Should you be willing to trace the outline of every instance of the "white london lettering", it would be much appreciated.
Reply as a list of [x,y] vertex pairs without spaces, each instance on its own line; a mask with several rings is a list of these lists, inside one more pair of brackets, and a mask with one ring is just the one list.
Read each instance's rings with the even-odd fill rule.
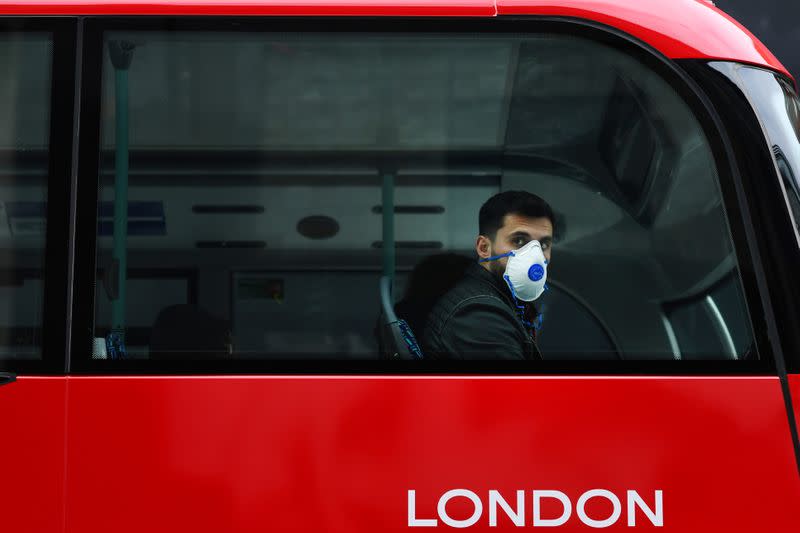
[[[577,512],[582,523],[594,528],[607,528],[616,523],[620,517],[621,513],[621,504],[619,498],[610,491],[602,489],[594,489],[585,493],[579,498],[577,506]],[[585,505],[591,498],[604,498],[612,503],[613,509],[611,516],[604,520],[596,520],[589,517],[585,511]]]
[[[533,490],[533,525],[544,527],[556,527],[565,524],[570,518],[572,510],[572,505],[567,495],[560,491],[552,490]],[[563,511],[561,516],[556,518],[551,518],[545,519],[541,517],[541,503],[543,498],[558,499],[563,507]]]
[[420,519],[416,518],[416,490],[408,490],[408,527],[435,527],[438,525],[436,519]]
[[655,491],[655,511],[648,507],[646,503],[636,491],[627,490],[627,506],[628,526],[632,527],[636,526],[636,507],[638,506],[654,526],[663,527],[664,518],[663,515],[663,493],[660,489]]
[[[478,522],[483,512],[483,505],[481,500],[474,492],[463,489],[454,489],[447,492],[439,499],[438,506],[438,513],[441,520],[446,524],[455,528],[464,528],[472,526]],[[447,514],[446,505],[454,497],[464,497],[470,500],[474,506],[474,510],[472,516],[465,520],[457,520],[452,518]]]
[[497,490],[489,490],[489,525],[493,527],[497,526],[497,506],[499,505],[503,511],[511,520],[517,526],[524,526],[525,522],[524,505],[525,491],[521,490],[516,491],[517,499],[516,510],[512,509],[508,503]]
[[[416,490],[408,490],[408,527],[440,527],[440,523],[447,527],[463,529],[487,523],[491,527],[497,527],[501,512],[516,527],[526,527],[526,516],[531,516],[531,527],[558,527],[577,522],[594,529],[608,528],[618,523],[625,510],[627,526],[637,527],[637,521],[643,525],[648,522],[654,527],[663,527],[664,519],[663,490],[655,490],[651,499],[643,498],[636,490],[626,490],[624,500],[626,504],[623,509],[622,498],[612,491],[604,489],[591,489],[580,494],[575,502],[567,493],[556,490],[530,490],[531,498],[526,501],[524,490],[509,491],[489,490],[485,495],[461,488],[446,491],[436,500],[437,518],[417,518]],[[454,518],[447,512],[447,503],[458,498],[472,510],[468,518]],[[591,501],[604,501],[600,515]],[[517,495],[514,507],[506,498],[512,494]],[[528,500],[531,505],[531,513],[527,515],[526,506]],[[484,508],[488,508],[488,518],[483,518]],[[611,512],[606,511],[610,502]],[[484,496],[488,503],[484,505]]]

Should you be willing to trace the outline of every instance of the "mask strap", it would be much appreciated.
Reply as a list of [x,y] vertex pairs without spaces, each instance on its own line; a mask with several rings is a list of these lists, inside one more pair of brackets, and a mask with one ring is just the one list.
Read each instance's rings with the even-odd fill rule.
[[478,263],[482,263],[497,260],[506,257],[516,256],[514,251],[510,251],[510,252],[503,254],[489,257],[484,259],[480,259]]
[[543,318],[546,305],[542,304],[539,310],[538,315],[535,322],[533,326],[537,333],[541,330],[543,322]]
[[518,311],[519,317],[523,325],[530,328],[535,328],[535,325],[525,320],[525,305],[520,305],[520,300],[518,298],[508,275],[504,275],[503,278],[510,290],[516,307]]

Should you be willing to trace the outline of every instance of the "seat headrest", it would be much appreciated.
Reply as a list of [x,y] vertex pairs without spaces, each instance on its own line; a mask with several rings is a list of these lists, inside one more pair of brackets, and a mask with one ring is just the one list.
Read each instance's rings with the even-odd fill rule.
[[161,310],[152,327],[150,341],[150,359],[200,359],[210,358],[214,359],[227,357],[230,340],[230,326],[228,322],[212,315],[199,307],[189,304],[180,304],[167,307]]

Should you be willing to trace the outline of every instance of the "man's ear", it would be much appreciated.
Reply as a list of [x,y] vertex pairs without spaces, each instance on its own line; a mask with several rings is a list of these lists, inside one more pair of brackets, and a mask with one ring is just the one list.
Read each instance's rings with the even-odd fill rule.
[[491,256],[492,246],[492,241],[485,236],[481,235],[477,237],[476,246],[476,251],[479,257],[483,259],[487,258]]

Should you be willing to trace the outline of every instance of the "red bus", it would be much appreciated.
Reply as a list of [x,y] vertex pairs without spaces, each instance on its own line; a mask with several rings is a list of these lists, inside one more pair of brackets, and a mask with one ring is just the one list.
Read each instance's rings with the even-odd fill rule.
[[[187,0],[0,1],[0,517],[4,532],[122,532],[406,531],[418,528],[503,530],[558,528],[562,531],[800,531],[799,418],[800,403],[800,103],[794,78],[752,34],[709,2],[620,0]],[[467,322],[445,305],[471,272],[492,277],[504,296]],[[536,218],[516,208],[492,212],[494,198],[534,198],[549,210]],[[534,351],[524,353],[497,329],[501,305]],[[510,230],[511,220],[546,222],[542,235]],[[512,242],[501,263],[478,263],[499,249],[500,234]],[[539,285],[515,286],[511,264]],[[415,321],[404,302],[427,302]]]

